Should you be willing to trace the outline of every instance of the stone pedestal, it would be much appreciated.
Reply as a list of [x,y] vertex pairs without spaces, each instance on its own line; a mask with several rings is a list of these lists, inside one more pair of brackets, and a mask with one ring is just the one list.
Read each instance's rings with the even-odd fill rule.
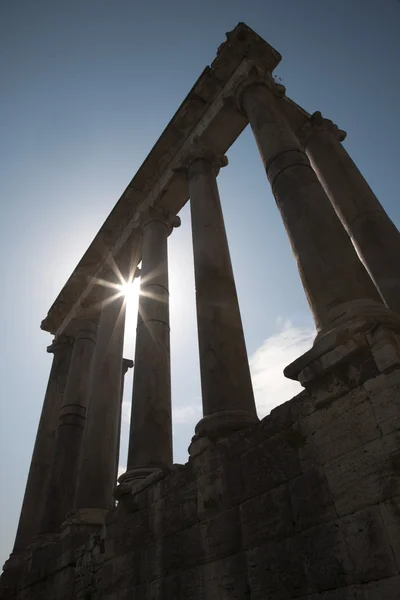
[[203,408],[203,418],[197,425],[195,430],[197,438],[208,437],[213,439],[242,428],[257,421],[256,411],[246,348],[234,278],[216,178],[220,167],[227,165],[227,159],[198,147],[187,157],[186,166],[188,172],[194,260],[199,351]]
[[318,330],[330,330],[338,324],[375,310],[379,307],[384,310],[380,297],[367,272],[359,259],[349,238],[322,187],[302,147],[279,108],[280,96],[285,89],[275,84],[271,76],[256,69],[237,89],[237,100],[248,117],[279,209],[293,249],[302,281]]
[[75,501],[75,509],[111,509],[114,503],[112,494],[115,484],[115,466],[119,445],[119,432],[121,392],[121,378],[126,306],[125,297],[122,295],[112,299],[104,299],[102,307],[93,362],[93,374],[85,430],[82,447]]
[[92,360],[95,348],[98,323],[98,318],[96,314],[92,314],[77,319],[74,324],[74,342],[69,372],[58,424],[57,440],[54,460],[51,472],[49,486],[41,529],[42,533],[59,532],[66,515],[73,507],[76,488],[80,454],[88,404],[92,370]]
[[180,224],[179,218],[170,216],[160,209],[151,207],[143,217],[143,237],[141,279],[135,353],[135,363],[127,472],[118,479],[122,483],[137,482],[158,470],[167,470],[172,468],[172,433],[171,410],[170,355],[169,306],[168,275],[167,239],[173,227]]
[[72,354],[72,339],[64,335],[55,339],[51,346],[46,350],[54,355],[48,383],[41,414],[22,506],[14,547],[14,552],[18,552],[24,549],[33,538],[39,533],[41,520],[43,515],[44,507],[51,469],[55,454],[57,427]]
[[382,297],[390,309],[400,314],[400,233],[385,211],[366,181],[340,142],[344,140],[346,133],[340,130],[329,120],[322,118],[321,113],[314,113],[311,118],[303,127],[299,135],[311,163],[336,211],[353,242],[359,254]]

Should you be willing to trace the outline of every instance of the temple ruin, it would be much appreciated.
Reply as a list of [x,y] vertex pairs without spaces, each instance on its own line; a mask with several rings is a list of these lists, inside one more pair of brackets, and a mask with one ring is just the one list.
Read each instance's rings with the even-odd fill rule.
[[[238,24],[219,48],[215,60],[202,73],[104,223],[42,322],[42,328],[55,336],[48,350],[54,356],[36,439],[15,542],[0,581],[0,600],[400,600],[400,234],[342,145],[346,133],[318,112],[311,115],[291,100],[273,74],[282,56],[242,22]],[[216,179],[221,168],[229,168],[225,153],[250,123],[268,179],[290,241],[318,333],[311,349],[285,368],[285,376],[299,381],[305,390],[260,421],[257,416],[236,290]],[[169,336],[169,308],[167,238],[180,223],[178,213],[190,198],[203,414],[193,433],[187,465],[173,465]],[[113,291],[98,282],[119,285],[118,272],[128,281],[139,276],[141,289],[135,351],[133,393],[127,471],[117,479],[123,376],[134,363],[123,358],[124,297],[109,301]]]

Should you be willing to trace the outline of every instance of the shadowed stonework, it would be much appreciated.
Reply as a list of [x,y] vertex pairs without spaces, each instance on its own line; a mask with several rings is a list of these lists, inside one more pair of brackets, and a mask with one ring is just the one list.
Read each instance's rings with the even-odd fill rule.
[[[228,35],[211,66],[206,68],[112,211],[41,324],[55,338],[49,350],[55,356],[42,411],[14,547],[0,580],[0,600],[400,600],[400,235],[341,143],[346,134],[318,112],[311,116],[287,97],[285,88],[271,76],[282,57],[242,22]],[[260,421],[257,417],[237,295],[217,183],[220,167],[229,168],[225,153],[249,123],[288,235],[318,333],[311,349],[285,368],[285,375],[301,383],[305,390]],[[177,214],[190,197],[203,414],[195,429],[186,465],[173,465],[169,340],[168,237],[181,222]],[[142,278],[134,362],[123,358],[125,306],[117,285],[136,276]],[[117,479],[123,375],[135,366],[127,470]]]

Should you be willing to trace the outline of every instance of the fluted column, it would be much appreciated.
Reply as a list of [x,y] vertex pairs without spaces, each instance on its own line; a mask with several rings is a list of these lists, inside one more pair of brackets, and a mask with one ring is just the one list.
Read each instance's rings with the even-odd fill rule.
[[98,314],[92,313],[81,318],[77,318],[74,324],[74,342],[70,366],[59,419],[55,455],[51,472],[48,492],[41,529],[42,533],[54,533],[59,531],[67,513],[72,509],[76,490],[77,476],[91,380],[92,366],[92,360],[95,348],[98,323]]
[[237,89],[237,99],[240,107],[248,117],[279,209],[291,243],[305,291],[318,329],[327,331],[338,324],[357,318],[363,313],[383,311],[384,307],[373,283],[358,257],[350,240],[319,181],[298,139],[289,125],[279,107],[284,88],[275,84],[271,76],[255,68],[251,74]]
[[322,118],[322,114],[317,111],[298,133],[309,159],[337,213],[351,238],[360,256],[388,307],[400,315],[400,233],[385,211],[359,170],[341,143],[347,135],[329,120]]
[[[113,491],[115,484],[115,466],[119,445],[119,421],[121,394],[121,381],[126,305],[124,295],[104,299],[100,314],[96,348],[93,361],[93,377],[90,391],[86,423],[81,452],[74,510],[68,517],[68,522],[103,522],[104,512],[114,506]],[[111,296],[116,296],[114,290]]]
[[46,351],[53,354],[53,360],[45,396],[41,414],[29,471],[17,532],[14,547],[14,553],[24,549],[34,536],[39,535],[51,470],[55,454],[57,426],[70,364],[72,349],[72,338],[62,335],[55,339]]
[[253,390],[235,283],[217,183],[217,175],[220,167],[227,165],[227,158],[198,147],[188,156],[185,163],[188,172],[195,276],[197,320],[203,411],[203,418],[197,425],[195,431],[198,437],[216,438],[232,431],[240,429],[257,420]]
[[118,479],[122,483],[137,482],[159,469],[164,470],[172,467],[172,433],[171,410],[170,355],[169,304],[167,239],[173,228],[181,223],[178,217],[172,218],[161,209],[151,207],[143,217],[142,265],[135,353],[135,362],[127,471]]

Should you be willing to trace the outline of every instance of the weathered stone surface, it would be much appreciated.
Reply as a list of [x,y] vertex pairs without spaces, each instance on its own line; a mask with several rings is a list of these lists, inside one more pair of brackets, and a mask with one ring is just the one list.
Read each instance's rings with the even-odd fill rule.
[[241,504],[240,509],[240,514],[243,537],[243,547],[247,549],[258,545],[267,539],[273,540],[285,538],[294,533],[294,520],[290,500],[289,485],[286,483],[277,487],[272,490],[259,495]]
[[400,369],[398,369],[387,375],[382,375],[366,382],[364,386],[367,392],[372,405],[379,428],[383,435],[400,429],[400,413],[399,409],[400,387]]
[[342,533],[351,565],[351,578],[354,583],[376,580],[397,574],[398,570],[380,512],[378,507],[374,507],[366,509],[340,519],[340,529]]
[[380,512],[386,531],[387,536],[394,554],[398,569],[400,572],[400,496],[396,496],[387,500],[379,505]]
[[318,405],[314,413],[300,422],[300,428],[304,438],[312,436],[312,442],[316,447],[317,460],[319,464],[323,464],[381,436],[374,411],[365,393],[358,391],[358,393],[349,394],[342,398]]
[[264,442],[244,453],[240,459],[240,466],[243,478],[243,483],[242,500],[255,496],[271,489],[301,474],[301,468],[297,450],[287,442],[283,434],[277,434]]
[[392,433],[364,445],[339,457],[325,465],[325,471],[334,499],[336,509],[339,515],[344,515],[369,505],[378,503],[400,493],[400,436],[396,433]]
[[323,468],[315,468],[296,478],[292,479],[289,483],[290,496],[292,509],[292,516],[297,532],[320,523],[334,520],[337,516],[331,492]]
[[390,578],[370,583],[361,587],[362,589],[366,600],[398,600],[399,596],[400,584],[400,576]]

